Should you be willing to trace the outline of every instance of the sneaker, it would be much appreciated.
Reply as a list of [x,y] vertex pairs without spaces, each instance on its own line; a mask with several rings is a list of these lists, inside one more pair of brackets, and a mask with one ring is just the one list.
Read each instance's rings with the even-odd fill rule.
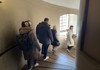
[[49,59],[49,56],[48,56],[44,59],[43,60],[45,61]]
[[33,69],[29,69],[27,70],[31,70]]
[[32,70],[33,68],[33,67],[32,65],[30,69],[27,70]]
[[39,66],[39,63],[37,63],[33,66],[35,67]]

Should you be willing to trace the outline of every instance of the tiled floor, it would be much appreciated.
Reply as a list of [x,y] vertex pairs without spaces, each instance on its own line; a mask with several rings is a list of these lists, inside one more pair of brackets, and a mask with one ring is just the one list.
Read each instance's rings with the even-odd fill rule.
[[58,49],[57,49],[55,54],[52,54],[52,52],[50,52],[47,54],[51,57],[46,61],[39,60],[41,61],[39,61],[40,65],[39,67],[32,69],[35,70],[75,70],[75,55],[76,57],[75,53],[75,49],[72,49],[70,53],[69,54],[66,50],[66,48],[62,48],[64,49],[60,48]]

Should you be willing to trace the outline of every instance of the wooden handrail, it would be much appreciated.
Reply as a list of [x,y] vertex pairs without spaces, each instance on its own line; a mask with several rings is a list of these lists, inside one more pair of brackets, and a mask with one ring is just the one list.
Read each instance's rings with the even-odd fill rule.
[[0,54],[0,58],[2,56],[11,50],[16,47],[16,44],[15,44],[11,46],[2,52]]

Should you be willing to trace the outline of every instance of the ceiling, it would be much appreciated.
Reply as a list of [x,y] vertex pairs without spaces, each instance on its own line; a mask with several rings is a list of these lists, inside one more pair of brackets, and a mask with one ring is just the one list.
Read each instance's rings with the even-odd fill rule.
[[52,4],[61,6],[70,8],[79,9],[80,1],[81,0],[42,0],[44,1]]

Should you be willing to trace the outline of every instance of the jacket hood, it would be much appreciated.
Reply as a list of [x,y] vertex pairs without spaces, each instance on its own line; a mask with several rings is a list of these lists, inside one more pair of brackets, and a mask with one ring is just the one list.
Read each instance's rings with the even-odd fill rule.
[[43,21],[44,22],[39,23],[39,27],[44,28],[47,26],[50,26],[48,23]]
[[27,33],[32,30],[31,27],[23,27],[19,29],[19,33],[22,34]]

